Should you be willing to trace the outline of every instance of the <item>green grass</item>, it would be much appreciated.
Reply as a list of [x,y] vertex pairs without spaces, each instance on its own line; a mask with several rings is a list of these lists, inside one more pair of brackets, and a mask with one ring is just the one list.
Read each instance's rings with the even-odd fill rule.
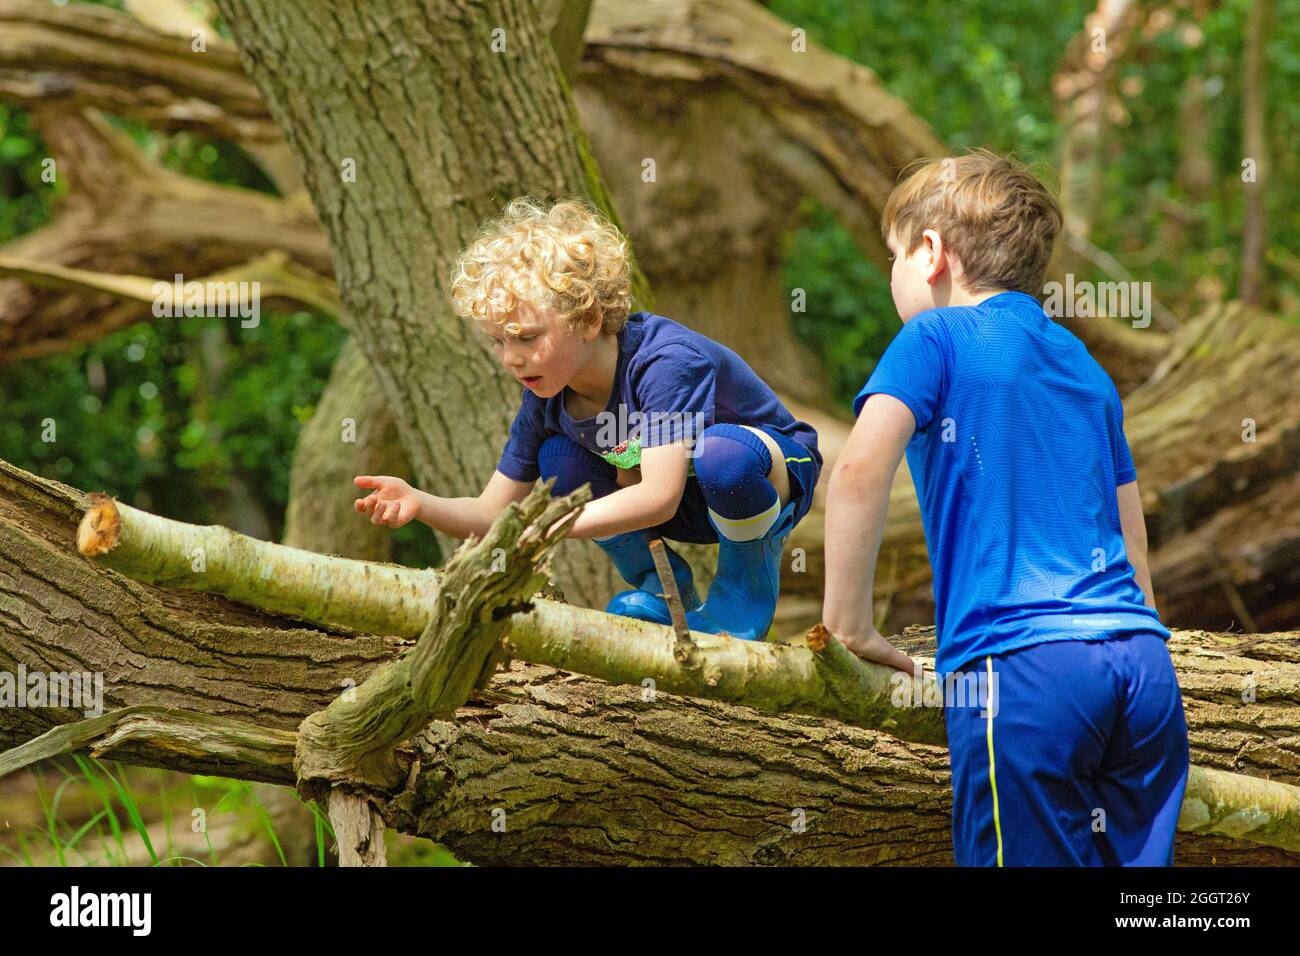
[[[248,782],[204,775],[183,775],[161,770],[136,768],[79,755],[47,761],[31,771],[35,794],[41,810],[39,824],[0,830],[0,854],[23,866],[126,866],[139,861],[139,846],[152,866],[225,866],[208,830],[218,817],[237,834],[255,833],[266,845],[268,857],[286,867],[292,855],[265,805]],[[464,866],[445,848],[430,841],[386,831],[389,864],[396,866]],[[311,816],[311,848],[297,847],[292,857],[301,861],[305,848],[313,866],[334,865],[330,850],[336,838],[325,811],[313,802],[303,804]],[[178,807],[190,808],[190,830],[201,834],[207,851],[177,846],[175,826],[186,826],[175,812]],[[157,824],[163,823],[166,838],[157,837]]]

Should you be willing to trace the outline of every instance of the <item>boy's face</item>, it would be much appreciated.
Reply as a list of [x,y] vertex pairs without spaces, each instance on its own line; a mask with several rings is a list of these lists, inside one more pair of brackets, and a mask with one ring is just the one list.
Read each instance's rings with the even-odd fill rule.
[[[560,393],[570,382],[585,360],[587,339],[590,328],[581,333],[574,332],[553,311],[522,303],[509,318],[520,325],[518,333],[512,335],[496,325],[484,324],[484,330],[490,339],[494,353],[505,369],[540,398],[548,398]],[[591,337],[599,333],[598,325]]]
[[895,231],[891,229],[887,244],[892,255],[892,265],[890,286],[893,299],[903,324],[921,312],[935,307],[933,282],[937,274],[936,269],[937,255],[936,242],[931,240],[931,236],[937,237],[933,230],[926,230],[916,249],[909,253],[902,249]]

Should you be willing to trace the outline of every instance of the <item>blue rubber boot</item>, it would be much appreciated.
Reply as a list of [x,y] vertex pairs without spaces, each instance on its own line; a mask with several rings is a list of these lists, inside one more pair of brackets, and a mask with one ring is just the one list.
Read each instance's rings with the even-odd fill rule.
[[785,504],[774,524],[763,537],[752,541],[738,542],[725,538],[719,530],[718,569],[707,599],[699,609],[686,615],[688,627],[692,630],[710,633],[726,633],[741,640],[763,640],[772,623],[779,593],[780,575],[784,545],[794,525],[795,502]]
[[[634,588],[616,594],[606,606],[606,612],[666,625],[672,623],[666,601],[662,595],[662,587],[644,531],[623,533],[607,540],[596,542],[607,554],[622,576]],[[665,542],[665,548],[685,611],[690,611],[700,606],[690,565]]]

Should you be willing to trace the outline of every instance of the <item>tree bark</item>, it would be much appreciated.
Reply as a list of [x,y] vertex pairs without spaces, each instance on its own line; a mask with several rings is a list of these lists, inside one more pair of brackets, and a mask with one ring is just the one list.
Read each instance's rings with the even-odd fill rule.
[[[428,776],[429,786],[390,804],[392,826],[407,827],[446,844],[460,859],[503,865],[540,861],[552,864],[882,865],[947,865],[951,863],[951,799],[946,755],[941,747],[902,743],[884,734],[797,716],[771,716],[688,698],[661,696],[650,704],[639,689],[613,686],[518,663],[494,682],[492,704],[463,712],[457,724],[432,724],[418,742],[423,766],[439,765],[444,772]],[[1296,865],[1300,854],[1180,832],[1176,852],[1179,865]],[[504,833],[491,828],[495,820],[504,821]]]
[[[355,521],[354,501],[358,496],[351,479],[358,474],[389,474],[414,479],[389,404],[357,342],[350,338],[338,356],[315,414],[304,427],[295,448],[284,541],[289,546],[365,560],[388,561],[394,548],[390,529]],[[590,0],[549,0],[539,12],[566,78],[570,78],[583,49],[582,37],[590,11]]]
[[[950,858],[946,766],[942,748],[814,717],[760,714],[744,707],[609,684],[518,662],[456,712],[456,722],[436,721],[413,741],[413,777],[381,803],[387,825],[441,840],[463,859],[475,862],[945,862]],[[106,710],[147,704],[186,709],[209,723],[200,735],[161,731],[155,718],[141,717],[134,732],[119,734],[109,752],[126,761],[293,785],[293,727],[409,647],[402,640],[314,626],[201,593],[145,585],[88,562],[73,550],[74,529],[89,499],[75,490],[0,464],[0,668],[103,671]],[[1300,669],[1294,634],[1254,636],[1179,632],[1170,643],[1187,707],[1193,761],[1199,765],[1300,785],[1300,737],[1294,732]],[[1185,833],[1179,837],[1179,861],[1259,864],[1300,862],[1300,854]],[[0,748],[18,745],[79,714],[5,707],[0,710]],[[181,741],[222,738],[223,722],[238,727],[239,746],[215,756]],[[932,633],[918,632],[899,641],[913,655],[933,649]],[[800,808],[808,828],[792,830]]]

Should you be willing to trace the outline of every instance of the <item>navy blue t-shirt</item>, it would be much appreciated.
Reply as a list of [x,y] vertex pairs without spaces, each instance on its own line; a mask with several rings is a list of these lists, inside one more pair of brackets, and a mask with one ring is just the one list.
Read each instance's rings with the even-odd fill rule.
[[945,674],[985,655],[1054,640],[1097,639],[1112,633],[1153,631],[1167,638],[1169,633],[1145,600],[1126,555],[1115,488],[1137,478],[1123,430],[1123,408],[1113,382],[1074,335],[1047,316],[1036,298],[1021,292],[1006,292],[971,307],[948,307],[921,312],[902,327],[853,403],[857,415],[871,393],[888,393],[908,405],[917,427],[905,453],[918,496],[932,568],[938,639],[936,670]]
[[820,467],[821,461],[814,428],[794,418],[767,384],[732,350],[668,318],[645,312],[632,313],[618,334],[619,354],[614,382],[606,409],[597,416],[575,421],[564,408],[564,391],[543,400],[526,387],[496,470],[517,481],[532,482],[538,478],[537,451],[548,436],[562,433],[621,469],[639,465],[640,448],[698,439],[703,429],[718,422],[748,425],[778,431],[805,445]]

